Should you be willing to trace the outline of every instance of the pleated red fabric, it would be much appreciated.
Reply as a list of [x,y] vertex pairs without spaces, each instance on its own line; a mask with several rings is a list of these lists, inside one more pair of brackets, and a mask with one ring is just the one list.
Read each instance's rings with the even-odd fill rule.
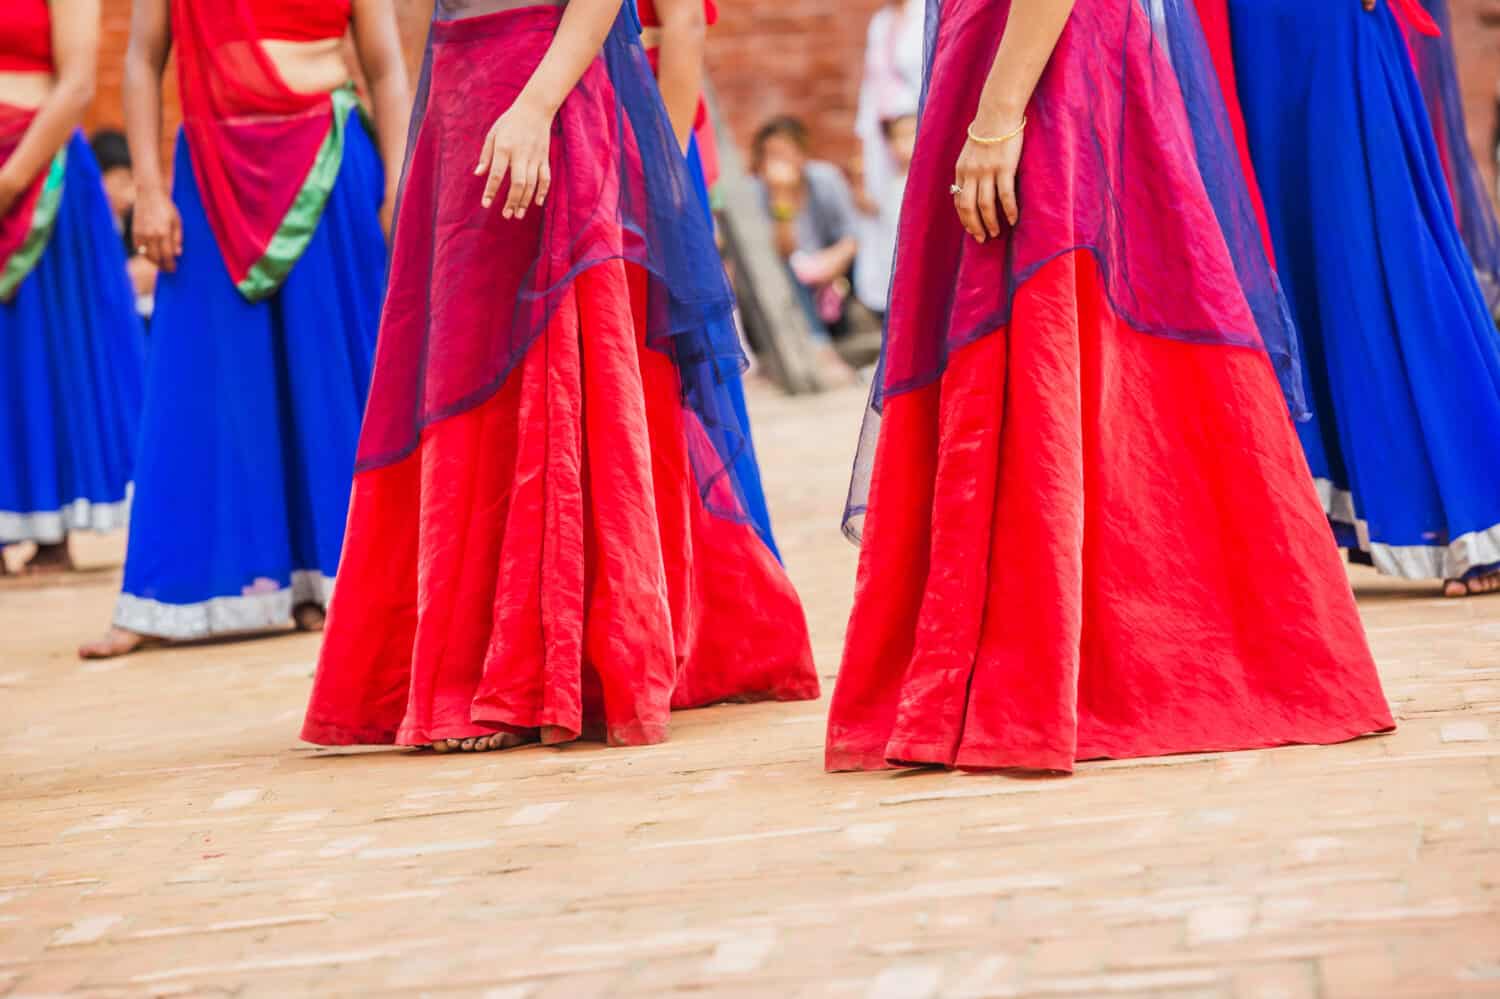
[[1075,761],[1340,741],[1393,727],[1347,580],[1271,368],[1255,349],[1193,344],[1136,332],[1113,313],[1092,254],[1076,250],[1048,264],[1017,291],[1011,323],[954,353],[939,383],[887,399],[875,463],[854,608],[829,724],[826,763],[832,771],[927,763],[961,768],[1072,771]]
[[489,401],[428,427],[414,455],[356,476],[344,557],[303,737],[316,744],[425,744],[435,740],[538,729],[547,743],[587,737],[630,746],[667,738],[670,710],[727,701],[814,699],[819,693],[803,612],[787,576],[751,527],[711,514],[703,506],[688,456],[691,434],[673,361],[644,344],[644,273],[616,259],[579,274],[541,337]]

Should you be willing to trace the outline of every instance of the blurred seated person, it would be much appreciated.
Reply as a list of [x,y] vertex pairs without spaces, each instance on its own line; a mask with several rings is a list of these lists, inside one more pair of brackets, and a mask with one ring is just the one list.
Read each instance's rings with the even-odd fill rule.
[[805,293],[806,303],[816,325],[836,338],[847,332],[852,268],[858,251],[857,220],[851,190],[841,171],[833,164],[808,158],[808,130],[799,119],[784,116],[771,119],[755,133],[752,154],[756,182],[773,225],[776,247]]
[[139,252],[133,237],[132,225],[136,196],[136,184],[127,139],[123,132],[112,129],[101,129],[92,136],[90,144],[100,168],[104,187],[111,211],[126,248],[128,272],[135,292],[137,314],[148,320],[153,310],[157,267]]
[[[860,196],[859,252],[854,269],[854,290],[859,301],[882,321],[886,311],[896,246],[897,230],[903,198],[914,149],[917,123],[915,107],[911,106],[882,119],[881,124],[890,169],[879,173],[867,171],[863,174],[864,186]],[[884,176],[884,181],[877,186],[878,176]]]

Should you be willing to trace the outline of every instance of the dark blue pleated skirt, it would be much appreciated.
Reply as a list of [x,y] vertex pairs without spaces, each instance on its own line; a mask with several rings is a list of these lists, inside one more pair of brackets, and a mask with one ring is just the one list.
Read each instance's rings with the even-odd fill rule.
[[0,303],[0,523],[0,545],[24,541],[58,543],[72,530],[108,530],[125,525],[142,391],[144,342],[127,273],[124,249],[112,219],[95,159],[80,134],[69,141],[64,193],[52,237],[40,260],[9,303]]
[[1459,578],[1500,562],[1500,343],[1460,236],[1427,113],[1400,29],[1387,5],[1367,14],[1358,3],[1297,0],[1231,0],[1236,65],[1255,167],[1264,194],[1282,277],[1302,336],[1314,420],[1300,427],[1304,448],[1341,544],[1367,552],[1381,572],[1408,578]]
[[175,273],[160,277],[151,332],[140,452],[124,584],[114,623],[140,633],[180,639],[260,629],[284,624],[298,603],[325,604],[338,569],[356,446],[370,374],[384,286],[386,246],[377,215],[385,187],[382,166],[370,136],[357,116],[351,118],[342,168],[316,234],[280,290],[268,301],[250,304],[235,289],[209,226],[184,141],[177,146],[174,198],[182,217],[185,250]]
[[[735,474],[741,488],[746,509],[760,537],[777,557],[781,558],[774,539],[770,516],[755,450],[741,374],[737,369],[721,371],[721,387],[746,434],[744,446],[734,464]],[[711,203],[696,139],[690,142],[688,157],[688,173],[699,199],[700,204],[712,227],[713,222]]]

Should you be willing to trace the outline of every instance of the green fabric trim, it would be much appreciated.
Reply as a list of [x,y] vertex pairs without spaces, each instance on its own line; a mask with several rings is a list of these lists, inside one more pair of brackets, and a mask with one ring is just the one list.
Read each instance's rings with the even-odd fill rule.
[[34,209],[31,225],[27,235],[21,246],[6,259],[0,273],[0,301],[10,301],[24,281],[35,268],[47,248],[54,230],[62,200],[67,160],[67,150],[65,145],[53,158]]
[[361,108],[352,85],[332,92],[332,121],[330,129],[298,193],[263,255],[250,269],[236,288],[250,302],[260,302],[275,294],[306,249],[316,230],[341,169],[345,145],[348,119],[352,111]]

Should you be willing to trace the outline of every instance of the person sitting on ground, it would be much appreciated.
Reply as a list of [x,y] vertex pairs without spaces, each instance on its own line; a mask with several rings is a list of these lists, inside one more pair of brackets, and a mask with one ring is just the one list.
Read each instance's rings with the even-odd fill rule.
[[809,131],[798,118],[784,116],[771,119],[758,130],[753,141],[753,170],[768,214],[773,221],[776,249],[785,260],[805,294],[816,325],[836,338],[845,332],[851,273],[859,246],[856,231],[856,215],[851,190],[841,171],[831,163],[809,158]]

